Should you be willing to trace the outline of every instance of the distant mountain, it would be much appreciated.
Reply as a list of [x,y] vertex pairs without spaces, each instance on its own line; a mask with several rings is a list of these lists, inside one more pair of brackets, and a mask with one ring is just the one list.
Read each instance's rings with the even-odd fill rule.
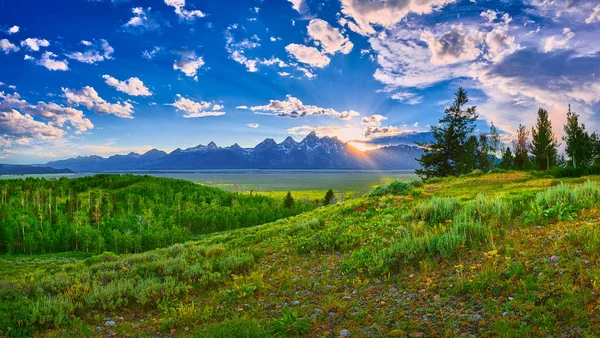
[[0,164],[0,175],[13,175],[36,174],[46,174],[69,173],[73,173],[73,171],[69,169],[64,168],[62,169],[58,169],[50,167],[35,166],[29,165],[18,165],[4,164]]
[[75,171],[93,172],[139,170],[191,170],[214,169],[415,169],[419,166],[415,159],[421,155],[422,150],[415,146],[402,145],[398,146],[389,146],[364,152],[336,138],[327,136],[320,138],[313,132],[299,142],[290,137],[279,143],[270,138],[266,139],[253,148],[243,148],[236,144],[228,147],[219,147],[214,142],[185,149],[177,149],[170,153],[154,149],[142,154],[132,153],[125,155],[116,155],[106,158],[95,156],[86,156],[50,162],[45,165],[55,168],[68,168]]

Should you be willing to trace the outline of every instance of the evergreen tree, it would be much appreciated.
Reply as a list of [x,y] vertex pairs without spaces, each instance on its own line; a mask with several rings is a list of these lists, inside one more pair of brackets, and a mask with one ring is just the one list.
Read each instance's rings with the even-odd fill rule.
[[493,158],[496,159],[499,151],[502,151],[502,142],[499,134],[493,122],[492,121],[490,128],[490,148],[492,152]]
[[327,205],[332,204],[335,197],[334,193],[332,189],[329,189],[326,193],[326,194],[323,200],[323,205]]
[[499,164],[499,168],[507,170],[512,169],[514,162],[514,157],[511,151],[510,147],[507,147],[505,151],[503,153],[501,163]]
[[286,208],[290,209],[292,208],[294,204],[294,200],[292,196],[290,191],[289,190],[287,194],[285,197],[284,201],[284,205]]
[[467,93],[463,88],[459,88],[455,96],[453,104],[449,107],[445,109],[445,115],[439,122],[439,126],[432,126],[431,130],[435,140],[431,143],[416,143],[424,149],[424,153],[418,161],[423,168],[416,170],[417,174],[424,179],[454,175],[455,176],[465,173],[467,169],[464,162],[467,152],[466,145],[470,136],[474,129],[474,123],[478,117],[475,106],[467,108],[468,98]]
[[517,140],[513,141],[514,165],[515,168],[521,170],[529,168],[528,148],[529,150],[529,133],[525,126],[520,124],[518,129]]
[[476,159],[477,163],[477,169],[484,170],[482,171],[487,171],[491,170],[492,166],[492,161],[491,156],[495,156],[493,150],[492,152],[492,147],[488,135],[480,134],[479,139],[477,143]]
[[592,139],[585,130],[585,124],[579,124],[578,118],[580,117],[575,112],[571,111],[570,104],[567,115],[567,122],[564,128],[565,134],[562,139],[566,142],[566,146],[565,150],[570,159],[570,164],[574,167],[588,166],[592,161],[592,154],[593,152]]
[[558,153],[557,151],[558,145],[556,138],[552,131],[552,124],[548,117],[548,113],[545,109],[541,108],[538,110],[537,125],[531,129],[532,139],[530,149],[536,163],[540,169],[549,169],[556,165],[556,160]]

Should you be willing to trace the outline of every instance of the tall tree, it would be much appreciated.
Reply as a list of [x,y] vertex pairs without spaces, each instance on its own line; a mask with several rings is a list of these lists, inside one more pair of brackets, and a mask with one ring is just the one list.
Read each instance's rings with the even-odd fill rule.
[[497,159],[498,153],[502,151],[502,143],[500,135],[498,131],[493,122],[491,122],[490,131],[490,144],[491,150],[493,153],[493,157]]
[[514,157],[511,151],[510,147],[506,147],[506,149],[503,153],[502,155],[502,159],[499,165],[500,168],[503,169],[508,170],[512,168],[513,166],[514,161]]
[[424,179],[433,177],[456,176],[462,173],[466,173],[467,169],[463,162],[466,154],[466,144],[474,129],[474,123],[478,117],[475,106],[467,107],[468,99],[467,93],[463,88],[459,88],[455,95],[453,104],[445,109],[445,115],[439,122],[439,126],[432,126],[431,130],[433,134],[434,140],[432,143],[416,143],[424,149],[424,153],[418,161],[423,168],[416,170],[417,174]]
[[592,143],[592,139],[585,130],[585,125],[579,123],[579,115],[571,111],[570,104],[567,115],[567,122],[564,128],[565,134],[562,139],[566,142],[565,150],[570,159],[570,163],[574,167],[591,165],[592,159],[593,148]]
[[556,165],[558,143],[556,138],[552,131],[552,125],[547,112],[544,108],[539,108],[538,113],[536,126],[532,127],[531,133],[532,139],[530,146],[530,150],[536,163],[540,169],[549,169]]
[[332,189],[329,189],[326,193],[326,194],[323,200],[323,205],[328,205],[333,203],[335,196],[335,195]]
[[514,164],[515,168],[520,170],[527,169],[529,160],[528,156],[529,142],[529,133],[525,126],[519,124],[519,127],[517,135],[517,139],[513,141]]
[[292,208],[294,204],[294,200],[292,196],[290,191],[289,190],[284,199],[284,206],[289,209],[291,209]]

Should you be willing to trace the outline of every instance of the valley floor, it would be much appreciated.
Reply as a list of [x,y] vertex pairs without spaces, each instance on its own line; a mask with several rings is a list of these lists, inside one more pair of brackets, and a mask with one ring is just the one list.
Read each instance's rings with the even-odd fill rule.
[[512,172],[439,180],[426,184],[402,185],[392,193],[352,199],[270,224],[208,235],[199,240],[139,254],[117,256],[109,253],[91,257],[73,254],[0,257],[1,311],[9,315],[0,321],[0,336],[147,336],[253,337],[305,335],[315,337],[399,337],[476,336],[531,337],[548,336],[567,337],[600,335],[600,211],[600,176],[560,180],[536,174]]

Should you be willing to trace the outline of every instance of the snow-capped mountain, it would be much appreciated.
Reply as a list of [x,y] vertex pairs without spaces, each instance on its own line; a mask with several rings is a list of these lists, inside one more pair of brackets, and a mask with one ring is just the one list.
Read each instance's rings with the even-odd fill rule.
[[414,169],[419,166],[415,159],[423,152],[417,146],[390,146],[364,152],[336,138],[327,136],[320,138],[313,132],[299,142],[290,137],[279,143],[269,138],[252,148],[242,148],[237,144],[227,147],[219,147],[214,142],[185,149],[177,149],[170,153],[154,149],[142,154],[115,155],[107,158],[96,156],[88,156],[50,162],[45,165],[55,168],[66,168],[76,171],[85,171],[98,172],[120,170],[189,170],[212,169]]

